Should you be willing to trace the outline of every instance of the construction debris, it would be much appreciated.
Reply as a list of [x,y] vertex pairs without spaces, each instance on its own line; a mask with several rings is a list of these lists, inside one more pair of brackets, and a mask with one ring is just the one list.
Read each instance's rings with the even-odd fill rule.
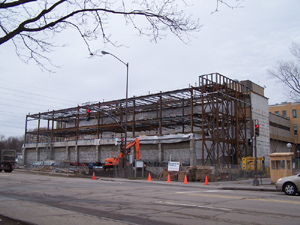
[[175,172],[177,171],[171,171],[169,172],[167,166],[157,177],[158,180],[167,180],[169,174],[170,174],[170,179],[174,181],[178,180],[179,181],[183,181],[184,179],[185,172],[183,171]]
[[186,169],[187,173],[187,177],[189,181],[205,181],[206,176],[209,181],[215,181],[215,176],[216,175],[212,174],[212,168],[211,170],[210,166],[196,166],[192,167],[187,167]]
[[167,166],[157,177],[158,180],[167,180],[169,173],[170,175],[170,179],[174,181],[184,181],[185,177],[185,175],[187,176],[187,180],[192,181],[205,181],[206,176],[209,182],[210,181],[215,181],[215,176],[212,172],[212,169],[209,167],[211,166],[195,166],[191,167],[186,167],[184,171],[183,170],[181,166],[181,170],[177,172],[175,171],[168,171],[168,170]]
[[86,168],[75,167],[63,168],[59,168],[51,166],[38,166],[40,167],[33,168],[32,171],[39,171],[43,172],[64,173],[79,174],[83,174],[88,175],[89,173],[88,169]]

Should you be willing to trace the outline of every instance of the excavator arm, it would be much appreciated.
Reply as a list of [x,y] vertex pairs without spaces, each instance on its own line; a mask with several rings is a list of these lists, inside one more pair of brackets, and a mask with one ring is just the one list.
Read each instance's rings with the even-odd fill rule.
[[[120,158],[124,158],[124,149],[121,149],[120,153],[118,157],[119,158],[115,158],[113,154],[112,153],[111,158],[106,158],[105,161],[105,167],[111,167],[119,164],[119,160]],[[134,141],[130,141],[126,146],[126,150],[127,150],[134,146],[135,148],[136,159],[139,160],[141,159],[140,146],[139,140],[137,137]],[[127,152],[127,155],[130,155],[130,152]]]
[[129,149],[134,146],[135,147],[136,159],[140,160],[141,159],[140,146],[139,139],[137,138],[136,137],[135,141],[130,141],[126,146],[126,150]]
[[140,145],[139,140],[140,139],[136,138],[135,143],[135,147],[136,159],[139,160],[141,159]]

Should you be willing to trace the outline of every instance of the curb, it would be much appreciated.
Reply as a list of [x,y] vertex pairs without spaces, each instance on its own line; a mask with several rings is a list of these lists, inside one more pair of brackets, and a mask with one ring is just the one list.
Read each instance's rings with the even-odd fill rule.
[[263,188],[265,187],[258,188],[252,187],[254,188],[248,187],[222,187],[219,189],[226,190],[236,190],[251,191],[255,191],[270,192],[276,192],[278,191],[274,188],[275,189],[269,188]]

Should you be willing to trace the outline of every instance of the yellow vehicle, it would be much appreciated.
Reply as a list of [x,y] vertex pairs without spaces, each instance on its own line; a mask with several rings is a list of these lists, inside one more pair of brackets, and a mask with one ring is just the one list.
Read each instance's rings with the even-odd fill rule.
[[[255,157],[243,157],[242,160],[242,170],[247,171],[254,171],[255,169]],[[257,171],[263,171],[264,169],[264,157],[257,157]]]

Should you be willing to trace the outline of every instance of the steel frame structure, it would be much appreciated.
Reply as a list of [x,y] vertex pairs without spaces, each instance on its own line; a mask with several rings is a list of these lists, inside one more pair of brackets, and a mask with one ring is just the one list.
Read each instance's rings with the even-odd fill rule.
[[[202,95],[202,126],[203,130],[201,139],[202,145],[202,164],[206,164],[208,161],[211,164],[238,164],[240,159],[244,156],[247,156],[247,124],[250,120],[250,112],[247,116],[247,105],[250,106],[250,89],[238,82],[219,74],[207,74],[199,77],[199,84]],[[207,153],[205,158],[205,152]]]
[[[127,98],[127,125],[128,137],[136,137],[142,134],[163,136],[162,135],[178,133],[195,133],[199,138],[195,141],[200,141],[202,145],[202,164],[220,164],[218,163],[231,164],[238,163],[240,158],[247,153],[246,148],[246,124],[249,119],[246,114],[246,102],[250,92],[248,88],[218,73],[199,76],[199,87],[193,87],[136,97]],[[70,108],[39,113],[26,116],[25,133],[25,143],[44,142],[47,138],[51,143],[57,140],[63,141],[67,139],[77,141],[83,139],[98,139],[110,136],[121,137],[124,131],[126,98],[111,101],[88,104]],[[27,130],[27,124],[32,121],[37,121],[37,128],[33,130]],[[86,121],[86,115],[87,109],[91,109],[90,116],[90,121]],[[42,120],[47,122],[47,127],[41,128],[40,125]]]

